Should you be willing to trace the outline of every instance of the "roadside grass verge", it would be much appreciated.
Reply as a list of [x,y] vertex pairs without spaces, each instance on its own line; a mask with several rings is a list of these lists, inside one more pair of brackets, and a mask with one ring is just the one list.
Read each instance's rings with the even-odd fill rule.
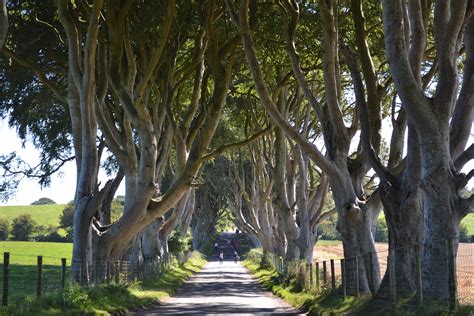
[[36,299],[32,296],[28,296],[9,301],[9,308],[0,308],[0,315],[93,315],[107,315],[111,313],[123,312],[129,309],[138,308],[155,304],[159,300],[170,296],[183,284],[186,279],[194,273],[199,271],[206,261],[200,253],[193,252],[189,259],[183,264],[179,265],[175,262],[168,270],[157,276],[141,281],[137,281],[127,285],[103,285],[90,288],[75,286],[70,287],[63,292],[58,294],[45,296],[40,299]]
[[301,290],[297,283],[293,280],[283,283],[278,276],[278,272],[274,269],[264,269],[260,268],[259,264],[247,258],[243,263],[257,279],[260,284],[282,298],[293,306],[303,311],[308,312],[312,315],[324,315],[341,314],[349,311],[353,312],[359,309],[368,301],[368,297],[361,297],[357,298],[348,296],[345,298],[341,296],[332,294],[328,290],[317,291],[307,291]]
[[384,301],[372,300],[370,295],[350,296],[345,297],[337,292],[333,292],[329,289],[324,289],[302,290],[295,280],[283,280],[275,269],[271,268],[262,268],[255,255],[258,251],[252,250],[248,257],[243,263],[256,278],[261,285],[286,301],[296,308],[313,315],[339,315],[343,314],[358,315],[456,315],[463,316],[474,315],[474,306],[461,306],[454,312],[446,312],[446,304],[439,304],[427,303],[420,306],[415,302],[408,300],[400,301],[395,305]]

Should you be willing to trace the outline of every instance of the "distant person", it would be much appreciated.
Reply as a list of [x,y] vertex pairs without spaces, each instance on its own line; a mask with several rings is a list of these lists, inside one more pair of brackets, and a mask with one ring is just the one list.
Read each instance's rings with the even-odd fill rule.
[[219,259],[221,264],[223,263],[224,257],[223,251],[221,251],[219,255]]
[[236,230],[236,235],[239,235],[239,231],[240,232],[238,228]]
[[237,251],[235,251],[233,252],[234,262],[237,263],[240,258],[238,255]]
[[216,254],[218,250],[218,246],[219,246],[217,242],[214,244],[215,250]]

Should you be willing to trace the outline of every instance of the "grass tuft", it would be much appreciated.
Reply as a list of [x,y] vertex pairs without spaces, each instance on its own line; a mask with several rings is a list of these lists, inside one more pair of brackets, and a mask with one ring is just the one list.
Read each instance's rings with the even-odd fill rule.
[[193,252],[189,259],[182,265],[175,264],[167,271],[160,275],[143,281],[139,281],[126,285],[103,285],[91,288],[75,286],[70,287],[60,294],[46,296],[38,300],[30,296],[25,297],[11,301],[8,308],[0,307],[0,315],[107,315],[111,313],[125,312],[129,309],[138,307],[149,306],[156,303],[160,300],[170,296],[184,283],[186,279],[194,273],[199,271],[206,261],[200,253]]

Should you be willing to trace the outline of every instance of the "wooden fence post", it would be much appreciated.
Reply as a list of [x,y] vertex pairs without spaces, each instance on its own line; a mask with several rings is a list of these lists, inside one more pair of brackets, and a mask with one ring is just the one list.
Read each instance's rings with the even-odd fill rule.
[[326,261],[323,261],[323,285],[326,285],[327,283],[327,266]]
[[10,253],[8,252],[4,252],[3,267],[3,288],[2,303],[3,307],[8,305],[8,301],[9,281],[9,273]]
[[305,265],[305,288],[307,289],[311,289],[310,282],[311,275],[310,272],[310,263],[306,262]]
[[416,274],[416,285],[417,293],[416,293],[418,304],[422,305],[423,301],[423,297],[422,280],[421,257],[420,246],[415,244],[414,249],[415,254]]
[[62,268],[61,275],[61,289],[63,290],[65,289],[66,271],[66,258],[61,258],[61,264]]
[[369,267],[369,286],[373,295],[374,295],[376,291],[375,287],[376,287],[375,283],[374,272],[374,266],[373,253],[371,252],[368,253]]
[[359,257],[357,256],[355,256],[355,261],[354,259],[355,265],[355,270],[354,268],[355,276],[355,290],[356,296],[359,296],[360,292],[359,291]]
[[335,291],[336,287],[335,272],[334,259],[330,259],[331,275],[331,285],[333,291],[334,289]]
[[345,260],[343,259],[340,260],[341,267],[341,271],[342,285],[344,299],[347,295],[346,276],[345,261]]
[[42,293],[42,256],[38,256],[37,259],[37,289],[36,294],[37,298],[40,298]]
[[115,284],[119,284],[120,282],[120,274],[119,263],[118,261],[114,263],[114,269]]
[[391,250],[389,254],[389,261],[388,259],[389,265],[389,271],[390,289],[391,297],[394,303],[397,299],[396,288],[396,273],[395,268],[396,254],[395,250]]
[[314,288],[313,287],[313,263],[311,263],[313,262],[309,263],[309,281],[310,289]]
[[318,290],[320,286],[320,275],[319,266],[319,262],[316,262],[316,285]]
[[448,267],[448,281],[449,301],[449,305],[451,312],[457,308],[457,293],[456,266],[456,262],[455,243],[453,239],[447,239],[447,257],[448,263],[447,261]]

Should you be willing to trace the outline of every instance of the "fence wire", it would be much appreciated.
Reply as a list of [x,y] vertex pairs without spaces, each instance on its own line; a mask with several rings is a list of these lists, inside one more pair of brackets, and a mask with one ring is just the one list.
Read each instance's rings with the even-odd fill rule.
[[[65,258],[60,258],[43,256],[40,264],[37,256],[32,256],[10,253],[9,256],[9,262],[7,272],[4,268],[5,266],[3,253],[0,259],[0,298],[5,306],[5,301],[4,296],[6,295],[8,305],[16,303],[27,297],[37,297],[60,293],[71,284],[71,274],[75,272],[79,275],[83,275],[83,269],[87,269],[87,279],[83,280],[82,284],[91,287],[104,283],[123,284],[127,284],[131,282],[162,274],[170,268],[174,262],[184,263],[189,257],[189,254],[181,255],[176,257],[171,256],[165,260],[156,259],[137,262],[133,262],[121,260],[114,262],[94,261],[92,264],[83,262],[73,265],[75,270],[71,269],[70,262],[65,262]],[[37,264],[24,264],[26,258],[30,262],[37,262]],[[15,262],[21,257],[22,265]],[[9,276],[5,280],[5,271]]]
[[[362,289],[369,289],[375,299],[393,303],[395,308],[401,311],[414,312],[418,311],[423,302],[422,266],[422,250],[420,245],[389,251],[388,245],[377,245],[377,251],[360,256],[347,258],[335,257],[329,260],[326,255],[324,260],[315,260],[309,263],[303,260],[286,262],[283,258],[273,254],[268,254],[271,263],[278,273],[286,278],[296,278],[304,288],[311,291],[329,290],[336,291],[342,295],[359,295]],[[423,312],[439,312],[440,308],[452,308],[457,305],[474,305],[474,244],[458,243],[452,240],[446,245],[457,245],[457,251],[455,265],[456,290],[449,289],[449,301],[444,304],[423,304]],[[434,274],[428,277],[442,280],[442,285],[448,287],[454,281],[447,275]],[[255,256],[254,261],[262,259]]]

